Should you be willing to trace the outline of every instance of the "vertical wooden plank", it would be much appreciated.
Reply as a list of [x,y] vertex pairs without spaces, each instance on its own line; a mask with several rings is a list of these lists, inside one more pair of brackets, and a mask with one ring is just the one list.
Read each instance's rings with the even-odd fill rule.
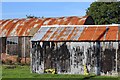
[[32,72],[35,72],[35,42],[32,42],[32,47],[31,51],[32,55],[31,53],[32,61],[31,63],[32,67]]
[[1,60],[2,48],[2,38],[0,36],[0,60]]
[[2,37],[2,53],[6,53],[6,37]]
[[116,53],[115,51],[116,61],[115,59],[116,63],[115,62],[116,65],[116,73],[118,73],[118,51],[117,53],[118,49],[118,42],[115,42],[116,46]]
[[118,52],[117,50],[118,58],[118,75],[120,75],[120,42],[118,42]]
[[18,62],[21,62],[22,56],[22,37],[18,37]]
[[31,41],[30,42],[30,71],[32,74],[33,70],[32,71],[33,67],[32,68],[33,64],[32,66],[33,62],[32,64],[33,59],[32,55],[33,51],[32,50],[33,46],[32,48],[33,45]]
[[26,58],[30,58],[30,41],[31,37],[25,37],[25,52]]
[[97,70],[96,68],[97,72],[96,70],[96,75],[100,75],[100,42],[96,42],[96,66]]
[[23,46],[24,42],[23,37],[21,37],[21,50],[22,56],[20,57],[24,58],[24,50]]

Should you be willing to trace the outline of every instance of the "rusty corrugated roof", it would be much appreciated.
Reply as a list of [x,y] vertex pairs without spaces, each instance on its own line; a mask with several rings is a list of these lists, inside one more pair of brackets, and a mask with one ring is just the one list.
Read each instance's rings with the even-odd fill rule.
[[68,25],[57,25],[59,26],[54,27],[56,26],[51,27],[53,26],[48,27],[50,26],[42,26],[38,31],[33,37],[31,40],[32,41],[115,41],[119,40],[118,37],[119,36],[118,33],[119,27],[115,25],[111,26],[113,25],[108,26],[110,25],[85,25],[87,26],[83,25],[70,25],[72,26]]
[[66,17],[50,18],[35,18],[19,19],[15,19],[3,20],[1,21],[0,19],[0,29],[1,29],[0,33],[0,37],[16,36],[33,36],[41,26],[50,25],[84,25],[85,22],[88,17],[88,16],[79,17],[75,16],[71,16],[73,17]]

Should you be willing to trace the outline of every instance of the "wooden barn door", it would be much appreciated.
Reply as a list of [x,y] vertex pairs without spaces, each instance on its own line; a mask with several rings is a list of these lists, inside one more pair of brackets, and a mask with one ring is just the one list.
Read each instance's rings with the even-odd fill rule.
[[107,73],[111,74],[113,70],[114,72],[115,70],[115,64],[116,64],[115,60],[116,56],[115,58],[116,54],[116,48],[113,47],[113,43],[108,42],[108,43],[105,44],[105,49],[104,50],[102,49],[101,55],[102,53],[101,58],[101,71],[105,74],[109,74]]
[[65,42],[54,42],[56,43],[52,42],[43,42],[43,46],[44,58],[44,66],[45,70],[48,69],[55,69],[59,74],[59,72],[62,73],[67,73],[70,66],[70,53],[68,49],[67,50],[67,46]]

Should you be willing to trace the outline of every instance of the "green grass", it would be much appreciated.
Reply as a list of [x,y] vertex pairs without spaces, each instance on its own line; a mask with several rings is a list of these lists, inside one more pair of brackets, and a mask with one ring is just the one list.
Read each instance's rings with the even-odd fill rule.
[[30,71],[30,67],[28,66],[17,66],[16,68],[12,69],[7,69],[5,65],[3,65],[2,68],[2,77],[3,79],[1,80],[75,80],[73,79],[78,80],[100,80],[98,79],[103,80],[118,80],[117,77],[113,77],[103,76],[94,76],[88,75],[90,76],[80,75],[74,75],[60,74],[43,74],[31,73]]

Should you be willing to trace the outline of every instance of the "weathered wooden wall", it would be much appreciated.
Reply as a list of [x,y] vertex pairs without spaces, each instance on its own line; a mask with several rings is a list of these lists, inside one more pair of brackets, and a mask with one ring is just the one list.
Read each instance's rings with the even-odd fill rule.
[[20,49],[22,59],[22,63],[30,63],[30,41],[31,37],[20,37],[19,40],[20,38],[19,44],[20,46],[18,47],[22,47]]
[[18,55],[18,44],[7,44],[7,54],[12,55]]
[[1,60],[2,48],[2,38],[0,38],[0,60]]
[[6,38],[1,38],[2,41],[1,42],[2,44],[0,46],[3,46],[1,47],[2,49],[2,53],[4,54],[8,53],[7,54],[11,56],[14,55],[18,56],[18,58],[21,58],[19,62],[21,62],[21,61],[25,63],[28,62],[26,63],[30,63],[30,41],[31,37],[8,37]]
[[[114,73],[118,72],[119,66],[119,58],[118,54],[120,54],[119,51],[118,42],[54,42],[54,45],[53,42],[32,42],[32,49],[31,51],[32,63],[31,65],[33,72],[42,73],[44,73],[44,70],[49,69],[56,69],[57,73],[78,74],[84,74],[84,66],[86,66],[88,73],[94,73],[98,75],[99,74],[103,75],[106,74],[110,75],[114,75]],[[116,59],[117,57],[117,61],[116,63]]]
[[118,72],[119,74],[117,75],[120,75],[120,41],[119,43],[118,49],[117,53],[118,51],[117,58],[117,62],[118,60],[117,64],[118,68]]

